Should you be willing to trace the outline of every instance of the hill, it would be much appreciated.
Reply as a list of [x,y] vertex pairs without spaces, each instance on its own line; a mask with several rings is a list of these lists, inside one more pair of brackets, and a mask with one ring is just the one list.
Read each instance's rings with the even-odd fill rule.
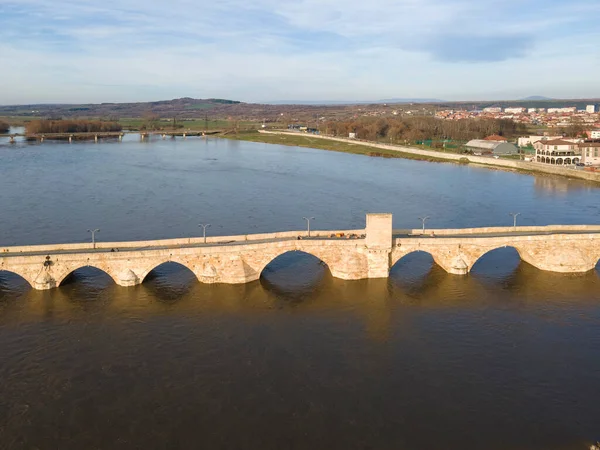
[[542,96],[538,96],[534,95],[535,96],[530,96],[522,99],[519,101],[546,101],[555,100],[552,98]]

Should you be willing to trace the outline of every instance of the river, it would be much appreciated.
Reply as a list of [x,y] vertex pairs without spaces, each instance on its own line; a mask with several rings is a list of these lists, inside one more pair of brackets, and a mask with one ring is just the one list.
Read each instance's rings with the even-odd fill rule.
[[[239,286],[200,285],[188,270],[172,263],[158,267],[147,282],[134,288],[121,288],[98,269],[78,269],[64,286],[52,291],[33,291],[22,278],[0,271],[0,448],[121,449],[141,448],[380,449],[580,449],[600,438],[600,279],[596,270],[579,276],[542,272],[520,261],[514,249],[500,249],[485,255],[467,278],[448,275],[425,254],[411,254],[393,267],[389,280],[340,281],[310,255],[286,254],[271,263],[257,282]],[[367,212],[393,212],[395,228],[416,228],[425,214],[432,228],[512,225],[511,212],[520,212],[519,225],[599,224],[600,189],[584,182],[453,165],[370,157],[299,148],[204,138],[140,140],[129,134],[123,142],[15,144],[0,136],[0,246],[89,241],[87,229],[99,227],[98,240],[158,239],[201,235],[198,223],[210,223],[209,235],[223,235],[303,229],[303,216],[315,216],[314,229],[362,229]]]

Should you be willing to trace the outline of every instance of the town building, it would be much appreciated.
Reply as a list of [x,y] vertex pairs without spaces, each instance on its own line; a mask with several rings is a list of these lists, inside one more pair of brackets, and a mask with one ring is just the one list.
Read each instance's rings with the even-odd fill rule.
[[547,111],[550,114],[557,113],[562,114],[571,113],[575,113],[577,110],[577,108],[573,106],[573,107],[553,108],[548,108]]
[[585,142],[578,144],[581,155],[581,162],[585,164],[585,165],[594,166],[600,165],[600,154],[599,156],[600,148],[600,142]]
[[555,165],[568,165],[580,163],[581,158],[579,151],[579,144],[561,139],[556,139],[552,140],[542,140],[538,141],[533,144],[536,152],[535,157],[536,162]]
[[513,144],[505,142],[489,140],[471,140],[466,144],[466,148],[472,151],[476,155],[514,155],[518,154],[518,148]]
[[589,132],[589,137],[592,139],[600,139],[600,130],[593,130]]
[[587,105],[586,108],[586,112],[592,114],[594,114],[595,113],[597,109],[596,105],[592,104],[593,105]]
[[500,113],[502,112],[502,108],[500,107],[487,107],[483,109],[483,112],[488,113]]
[[525,112],[525,108],[523,107],[510,107],[504,109],[504,112],[508,114],[521,114]]
[[557,136],[549,136],[535,135],[531,135],[528,137],[522,137],[518,138],[518,146],[521,147],[526,147],[533,144],[538,141],[545,140],[551,140],[562,139],[563,135]]

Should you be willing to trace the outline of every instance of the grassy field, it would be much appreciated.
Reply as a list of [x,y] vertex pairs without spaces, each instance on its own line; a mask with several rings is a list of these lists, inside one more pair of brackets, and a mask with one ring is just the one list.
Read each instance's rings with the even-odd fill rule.
[[320,149],[355,154],[393,158],[398,158],[436,162],[449,162],[440,158],[422,156],[398,151],[388,150],[371,147],[367,144],[358,144],[320,139],[306,135],[291,136],[287,135],[262,134],[254,131],[234,134],[229,134],[222,137],[230,139],[264,143]]
[[[227,120],[208,120],[207,122],[203,119],[195,119],[191,120],[177,120],[177,125],[182,125],[184,129],[194,130],[196,131],[208,129],[209,130],[226,130],[235,128],[237,126],[239,129],[258,128],[259,124],[255,122]],[[121,118],[118,122],[126,129],[138,129],[143,126],[145,122],[145,118]],[[166,119],[161,119],[158,126],[167,130],[173,126],[173,122]]]
[[8,123],[12,126],[24,126],[29,122],[33,120],[37,120],[41,118],[37,117],[26,117],[6,116],[0,116],[0,120],[4,121]]

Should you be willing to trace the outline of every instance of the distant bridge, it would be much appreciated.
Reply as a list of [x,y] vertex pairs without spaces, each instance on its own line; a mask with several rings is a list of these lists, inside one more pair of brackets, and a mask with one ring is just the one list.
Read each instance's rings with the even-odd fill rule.
[[182,130],[177,131],[131,131],[109,132],[88,132],[66,133],[54,133],[10,134],[0,135],[0,137],[4,136],[8,137],[10,143],[16,143],[16,137],[23,137],[27,140],[34,140],[42,142],[45,140],[67,140],[71,142],[74,140],[95,140],[113,138],[120,140],[127,134],[131,134],[140,135],[141,141],[150,136],[161,136],[164,140],[166,138],[204,136],[220,134],[224,130],[195,131]]
[[424,234],[419,230],[392,230],[392,214],[367,214],[366,229],[356,230],[312,231],[310,238],[302,231],[206,238],[193,238],[129,242],[102,242],[93,244],[70,244],[11,247],[0,248],[0,270],[19,274],[36,289],[49,289],[59,286],[73,271],[86,266],[95,267],[105,272],[120,286],[132,286],[143,282],[152,269],[166,262],[176,262],[190,269],[201,282],[237,284],[257,280],[266,266],[277,257],[287,252],[300,251],[314,255],[326,264],[334,277],[349,280],[387,277],[392,266],[403,257],[414,252],[430,253],[436,263],[451,274],[467,275],[473,266],[483,255],[498,248],[511,247],[516,249],[522,260],[542,270],[567,273],[584,272],[594,269],[600,257],[600,225],[571,226],[517,227],[429,230]]

